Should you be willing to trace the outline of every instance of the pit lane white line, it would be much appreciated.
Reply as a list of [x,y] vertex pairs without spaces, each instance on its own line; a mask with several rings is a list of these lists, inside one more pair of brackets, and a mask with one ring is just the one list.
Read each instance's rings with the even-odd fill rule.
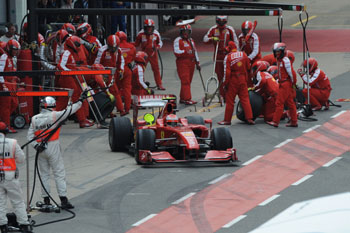
[[149,215],[148,216],[133,224],[132,226],[138,226],[152,218],[158,214],[151,214]]
[[274,148],[279,148],[283,146],[293,140],[294,139],[286,139],[285,141],[275,146]]
[[223,228],[230,228],[230,227],[246,217],[246,215],[242,215],[234,219],[222,227]]
[[192,192],[188,194],[187,195],[181,198],[176,201],[172,202],[173,206],[174,205],[178,204],[192,196],[196,194],[195,192]]
[[264,155],[258,155],[253,158],[242,164],[242,166],[245,166],[257,160],[263,156]]
[[338,113],[332,116],[331,117],[331,118],[335,118],[342,114],[346,112],[346,110],[343,110]]
[[259,204],[259,206],[264,206],[271,202],[280,196],[281,195],[274,195],[272,196]]
[[222,180],[231,175],[232,174],[226,173],[228,174],[225,174],[209,182],[208,184],[214,184]]
[[310,128],[303,131],[303,133],[306,133],[311,131],[321,126],[322,125],[316,125],[312,127],[310,127]]
[[341,157],[337,157],[327,163],[322,166],[324,167],[329,167],[330,166],[339,160],[343,158]]
[[312,177],[314,175],[307,175],[305,176],[291,185],[295,186],[298,185],[302,183]]

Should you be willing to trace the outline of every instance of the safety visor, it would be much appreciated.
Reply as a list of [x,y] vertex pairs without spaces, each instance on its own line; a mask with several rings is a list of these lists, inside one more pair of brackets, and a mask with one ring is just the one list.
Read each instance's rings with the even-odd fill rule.
[[217,19],[216,22],[219,26],[223,26],[226,25],[227,21],[228,20],[223,20]]
[[154,26],[145,26],[144,29],[145,32],[149,34],[152,34],[154,30]]
[[88,28],[86,27],[84,27],[77,30],[78,37],[79,36],[80,36],[87,32]]
[[119,46],[114,47],[110,46],[108,46],[108,50],[113,53],[117,51],[118,47]]
[[249,29],[242,29],[242,31],[243,35],[247,35],[247,34],[249,31]]

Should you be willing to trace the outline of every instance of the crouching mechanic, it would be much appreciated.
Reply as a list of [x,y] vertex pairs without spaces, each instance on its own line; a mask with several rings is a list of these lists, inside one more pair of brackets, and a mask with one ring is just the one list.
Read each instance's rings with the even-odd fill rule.
[[32,232],[29,224],[25,203],[23,199],[23,194],[19,180],[18,175],[18,171],[16,163],[23,163],[25,159],[24,153],[20,147],[15,139],[6,138],[5,136],[8,131],[6,124],[0,121],[0,190],[0,229],[2,233],[8,233],[8,220],[6,215],[7,209],[7,197],[9,198],[14,209],[16,215],[17,221],[20,225],[21,232]]
[[279,85],[271,74],[265,71],[269,68],[268,67],[267,62],[261,61],[256,61],[252,66],[251,72],[252,71],[254,87],[252,89],[263,97],[264,102],[262,112],[265,122],[272,121],[275,110],[275,102],[277,97]]
[[[329,108],[329,102],[328,100],[332,89],[330,83],[329,79],[325,73],[325,72],[318,68],[318,61],[314,58],[310,58],[304,61],[302,65],[306,70],[308,61],[309,65],[309,72],[310,78],[307,77],[306,73],[303,73],[301,69],[298,69],[298,73],[302,79],[305,84],[309,84],[310,88],[309,87],[310,103],[313,111],[317,111],[322,109],[323,105],[327,111]],[[306,105],[308,100],[308,92],[307,87],[301,91],[306,100]]]
[[[67,200],[67,191],[65,177],[65,171],[59,139],[60,129],[60,122],[64,121],[69,115],[73,114],[82,106],[83,96],[87,94],[83,91],[81,98],[77,102],[72,105],[69,105],[65,110],[59,111],[55,111],[56,103],[55,99],[52,97],[46,97],[41,100],[40,104],[41,108],[41,112],[33,117],[30,125],[27,137],[28,140],[32,141],[32,146],[36,149],[39,154],[38,161],[40,172],[44,187],[42,187],[42,196],[44,199],[44,203],[48,205],[50,204],[50,199],[48,195],[50,192],[50,168],[52,169],[56,185],[57,191],[61,201],[61,208],[66,209],[71,209],[75,207]],[[47,193],[45,192],[44,188],[46,189]]]

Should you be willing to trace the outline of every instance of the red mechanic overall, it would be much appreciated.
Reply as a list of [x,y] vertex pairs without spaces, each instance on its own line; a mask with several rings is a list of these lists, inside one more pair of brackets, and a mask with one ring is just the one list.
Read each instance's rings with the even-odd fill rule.
[[[218,47],[216,64],[215,67],[215,72],[217,76],[220,83],[222,82],[224,74],[224,66],[223,62],[225,57],[227,53],[225,49],[228,45],[229,41],[233,41],[236,45],[237,49],[239,47],[239,43],[234,29],[230,26],[227,26],[227,16],[216,16],[216,25],[211,27],[203,39],[204,43],[208,44],[212,43],[214,46],[214,60],[215,56],[217,43],[219,43]],[[221,85],[220,92],[221,96],[224,96],[224,91]]]
[[289,110],[289,114],[292,120],[285,126],[290,127],[298,127],[297,118],[296,105],[294,101],[294,97],[296,96],[295,91],[293,87],[296,83],[296,76],[290,59],[286,56],[285,51],[286,45],[283,43],[275,43],[273,49],[274,54],[277,60],[278,76],[279,88],[278,95],[276,101],[275,107],[276,109],[272,121],[265,122],[268,124],[275,127],[278,127],[281,117],[283,113],[285,103]]
[[144,22],[144,29],[141,30],[138,34],[136,38],[134,43],[135,47],[141,46],[142,51],[146,52],[148,56],[148,58],[147,62],[151,62],[151,67],[154,75],[154,79],[158,88],[158,90],[165,90],[165,89],[162,84],[162,81],[159,69],[158,59],[158,55],[157,50],[161,48],[162,48],[163,44],[161,37],[158,31],[154,29],[155,25],[154,21],[151,19],[145,19]]
[[130,109],[131,105],[131,101],[132,79],[132,62],[134,61],[136,54],[136,49],[134,45],[130,43],[127,42],[127,36],[123,31],[119,31],[115,34],[119,37],[120,41],[120,49],[125,62],[125,66],[123,76],[123,78],[117,82],[121,92],[121,95],[124,99],[124,109],[125,113],[128,113]]

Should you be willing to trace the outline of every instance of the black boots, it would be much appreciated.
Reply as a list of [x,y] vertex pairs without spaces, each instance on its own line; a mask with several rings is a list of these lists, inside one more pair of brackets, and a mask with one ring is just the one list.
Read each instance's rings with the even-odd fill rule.
[[50,205],[51,203],[50,202],[50,198],[48,197],[44,197],[44,204],[46,205]]
[[8,233],[8,225],[1,225],[0,227],[1,233]]
[[20,225],[20,229],[22,233],[33,233],[32,229],[30,225]]
[[60,195],[61,204],[61,208],[64,209],[72,209],[75,207],[68,201],[67,197],[61,197]]

